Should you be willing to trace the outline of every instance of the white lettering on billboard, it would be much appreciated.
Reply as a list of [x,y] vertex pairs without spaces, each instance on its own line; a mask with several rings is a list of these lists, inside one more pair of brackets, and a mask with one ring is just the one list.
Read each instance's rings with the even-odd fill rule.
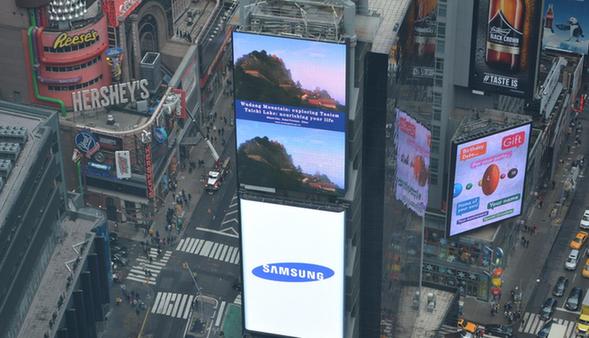
[[149,80],[143,79],[125,83],[118,83],[107,86],[72,92],[72,97],[73,109],[76,113],[78,111],[100,109],[112,105],[125,104],[131,102],[135,102],[139,100],[145,100],[149,98],[148,81]]
[[310,209],[252,201],[241,199],[242,232],[242,258],[244,281],[244,300],[245,326],[247,330],[285,336],[312,338],[343,338],[344,288],[344,255],[345,213]]

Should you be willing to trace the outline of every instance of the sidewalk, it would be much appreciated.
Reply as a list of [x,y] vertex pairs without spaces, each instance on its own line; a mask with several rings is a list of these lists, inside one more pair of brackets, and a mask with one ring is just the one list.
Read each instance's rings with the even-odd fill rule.
[[[538,202],[534,203],[525,220],[528,226],[538,225],[535,235],[524,231],[523,227],[518,230],[515,247],[510,250],[508,261],[503,278],[503,283],[502,287],[503,293],[500,304],[500,312],[492,317],[490,313],[490,303],[482,302],[470,297],[464,299],[464,316],[472,321],[486,324],[491,323],[508,324],[501,307],[510,299],[510,291],[517,285],[523,292],[522,308],[522,316],[528,301],[536,287],[536,279],[541,274],[545,261],[549,254],[560,229],[562,222],[566,217],[574,196],[569,197],[560,208],[556,217],[552,218],[550,214],[555,203],[559,201],[563,191],[563,181],[569,174],[572,162],[580,154],[584,154],[586,139],[580,146],[572,147],[570,153],[567,153],[567,144],[571,144],[570,139],[568,143],[563,145],[563,153],[560,159],[565,161],[558,166],[555,176],[556,185],[555,189],[548,188],[544,194],[544,204],[542,208],[538,208]],[[529,240],[528,248],[523,248],[520,240],[522,236]],[[589,120],[579,119],[584,129],[589,127]]]
[[[185,228],[201,197],[205,193],[201,179],[214,165],[213,155],[205,140],[206,135],[201,135],[198,144],[190,147],[189,156],[189,161],[205,160],[202,168],[196,168],[190,174],[188,162],[184,165],[178,165],[177,178],[177,192],[169,191],[165,199],[156,209],[150,231],[154,234],[159,233],[163,238],[173,234],[179,241]],[[213,118],[200,128],[205,134],[209,126],[209,136],[218,154],[223,154],[226,147],[233,146],[226,143],[234,129],[233,124],[233,113],[231,96],[225,95],[224,87],[215,104]],[[180,233],[173,231],[169,234],[166,229],[167,224],[166,213],[169,208],[176,209],[175,193],[179,194],[183,190],[187,196],[191,196],[190,201],[183,206],[183,224]],[[140,226],[136,228],[134,223],[120,223],[115,231],[122,237],[138,242],[144,242],[149,237]],[[112,224],[110,229],[114,230]]]

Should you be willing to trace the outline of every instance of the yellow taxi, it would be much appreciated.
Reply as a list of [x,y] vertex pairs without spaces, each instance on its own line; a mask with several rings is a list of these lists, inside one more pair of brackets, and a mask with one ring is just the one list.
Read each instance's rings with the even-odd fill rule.
[[586,278],[589,278],[589,259],[587,259],[584,266],[582,270],[582,276]]
[[571,249],[580,250],[587,240],[589,236],[589,233],[583,231],[579,231],[576,235],[574,239],[570,242],[570,247]]

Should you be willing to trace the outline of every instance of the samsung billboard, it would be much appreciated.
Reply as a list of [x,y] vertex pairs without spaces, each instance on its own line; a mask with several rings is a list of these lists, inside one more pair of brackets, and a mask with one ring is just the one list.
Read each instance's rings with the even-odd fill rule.
[[346,130],[347,114],[346,69],[347,49],[345,44],[340,44],[245,33],[233,32],[234,83],[238,177],[240,184],[282,190],[299,191],[313,193],[344,194],[346,186]]
[[397,109],[396,114],[395,134],[396,156],[395,197],[420,216],[424,216],[428,201],[430,152],[431,142],[431,132],[405,112]]
[[534,88],[534,82],[536,70],[537,50],[541,32],[539,26],[541,19],[541,2],[534,0],[475,0],[471,56],[470,86],[475,90],[496,92],[513,96],[530,97]]
[[447,218],[449,237],[520,215],[522,211],[525,177],[526,172],[531,124],[523,125],[462,143],[453,144],[449,210]]
[[343,338],[344,291],[344,257],[345,213],[302,208],[241,199],[241,203],[244,322],[247,331],[294,337],[317,338]]

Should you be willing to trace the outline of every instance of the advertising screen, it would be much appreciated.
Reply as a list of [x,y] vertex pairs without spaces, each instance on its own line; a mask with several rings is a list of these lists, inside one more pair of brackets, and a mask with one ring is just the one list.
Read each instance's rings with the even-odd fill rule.
[[583,26],[589,24],[589,0],[545,0],[544,15],[544,19],[543,48],[548,48],[568,51],[580,54],[588,54],[589,36],[583,32]]
[[525,173],[527,164],[528,150],[531,125],[527,124],[518,127],[459,144],[453,146],[453,190],[450,194],[451,208],[448,215],[449,235],[452,236],[503,220],[520,215],[524,194]]
[[245,328],[249,331],[294,337],[317,338],[343,338],[344,289],[344,255],[345,213],[317,210],[252,201],[242,199],[241,203],[244,316]]
[[539,27],[541,14],[540,2],[533,0],[476,0],[473,27],[470,79],[470,86],[476,90],[496,92],[513,96],[528,97],[533,93],[539,35],[541,31]]
[[236,32],[233,34],[234,80],[238,175],[240,184],[287,190],[317,193],[343,194],[346,186],[345,156],[346,152],[346,45]]
[[428,189],[430,156],[431,132],[403,111],[397,110],[395,139],[396,149],[396,161],[397,165],[396,170],[395,195],[396,199],[402,202],[420,216],[424,216],[428,201]]

